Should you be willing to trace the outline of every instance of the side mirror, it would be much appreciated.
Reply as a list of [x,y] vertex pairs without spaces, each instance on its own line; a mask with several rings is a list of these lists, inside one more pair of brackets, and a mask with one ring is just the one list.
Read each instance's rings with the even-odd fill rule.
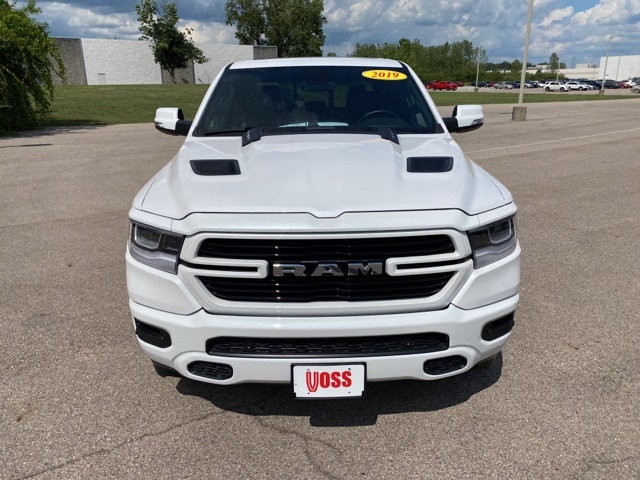
[[484,119],[483,109],[481,105],[461,105],[454,107],[451,117],[444,117],[443,120],[447,128],[450,133],[462,133],[478,129],[483,125]]
[[172,135],[180,135],[187,136],[193,122],[189,120],[184,120],[184,114],[180,108],[158,108],[156,111],[156,115],[154,121],[154,125],[160,132]]

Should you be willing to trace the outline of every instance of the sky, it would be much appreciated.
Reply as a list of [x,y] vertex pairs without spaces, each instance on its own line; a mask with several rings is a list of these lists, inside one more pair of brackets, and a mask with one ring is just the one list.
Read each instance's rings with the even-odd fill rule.
[[[400,38],[417,39],[425,46],[468,40],[486,50],[489,62],[522,60],[529,2],[523,0],[324,0],[324,14],[328,21],[324,28],[326,39],[323,51],[343,56],[351,53],[356,43],[397,43]],[[600,64],[600,57],[623,55],[640,55],[640,0],[534,0],[531,34],[528,61],[535,64],[548,61],[554,51],[569,68],[577,64]],[[140,35],[134,7],[137,0],[76,0],[50,1],[38,0],[37,5],[43,10],[37,20],[48,22],[52,37],[137,39]],[[181,20],[179,26],[192,29],[194,42],[237,44],[234,27],[225,25],[225,0],[175,0]]]

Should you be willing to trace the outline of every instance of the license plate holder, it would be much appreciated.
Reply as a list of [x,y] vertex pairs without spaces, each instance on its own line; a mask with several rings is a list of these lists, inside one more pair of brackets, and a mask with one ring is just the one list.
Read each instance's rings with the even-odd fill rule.
[[366,379],[366,363],[337,363],[333,364],[292,364],[292,382],[295,399],[320,399],[361,398],[364,394]]

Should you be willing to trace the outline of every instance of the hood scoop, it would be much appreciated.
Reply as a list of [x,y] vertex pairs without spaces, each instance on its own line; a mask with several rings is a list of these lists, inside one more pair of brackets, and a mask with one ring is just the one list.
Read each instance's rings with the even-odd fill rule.
[[451,171],[453,167],[453,157],[439,156],[433,157],[411,157],[407,158],[407,171],[411,173],[441,173]]
[[191,160],[190,163],[192,169],[195,174],[205,176],[214,176],[237,175],[241,173],[239,164],[237,160],[223,159],[208,159],[204,160]]

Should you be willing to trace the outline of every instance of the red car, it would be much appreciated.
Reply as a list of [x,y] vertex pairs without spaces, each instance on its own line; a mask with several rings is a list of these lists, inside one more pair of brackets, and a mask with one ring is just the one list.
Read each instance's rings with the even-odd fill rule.
[[458,86],[458,85],[452,82],[446,81],[433,81],[428,87],[429,89],[440,90],[446,90],[450,91],[453,90],[457,90]]

